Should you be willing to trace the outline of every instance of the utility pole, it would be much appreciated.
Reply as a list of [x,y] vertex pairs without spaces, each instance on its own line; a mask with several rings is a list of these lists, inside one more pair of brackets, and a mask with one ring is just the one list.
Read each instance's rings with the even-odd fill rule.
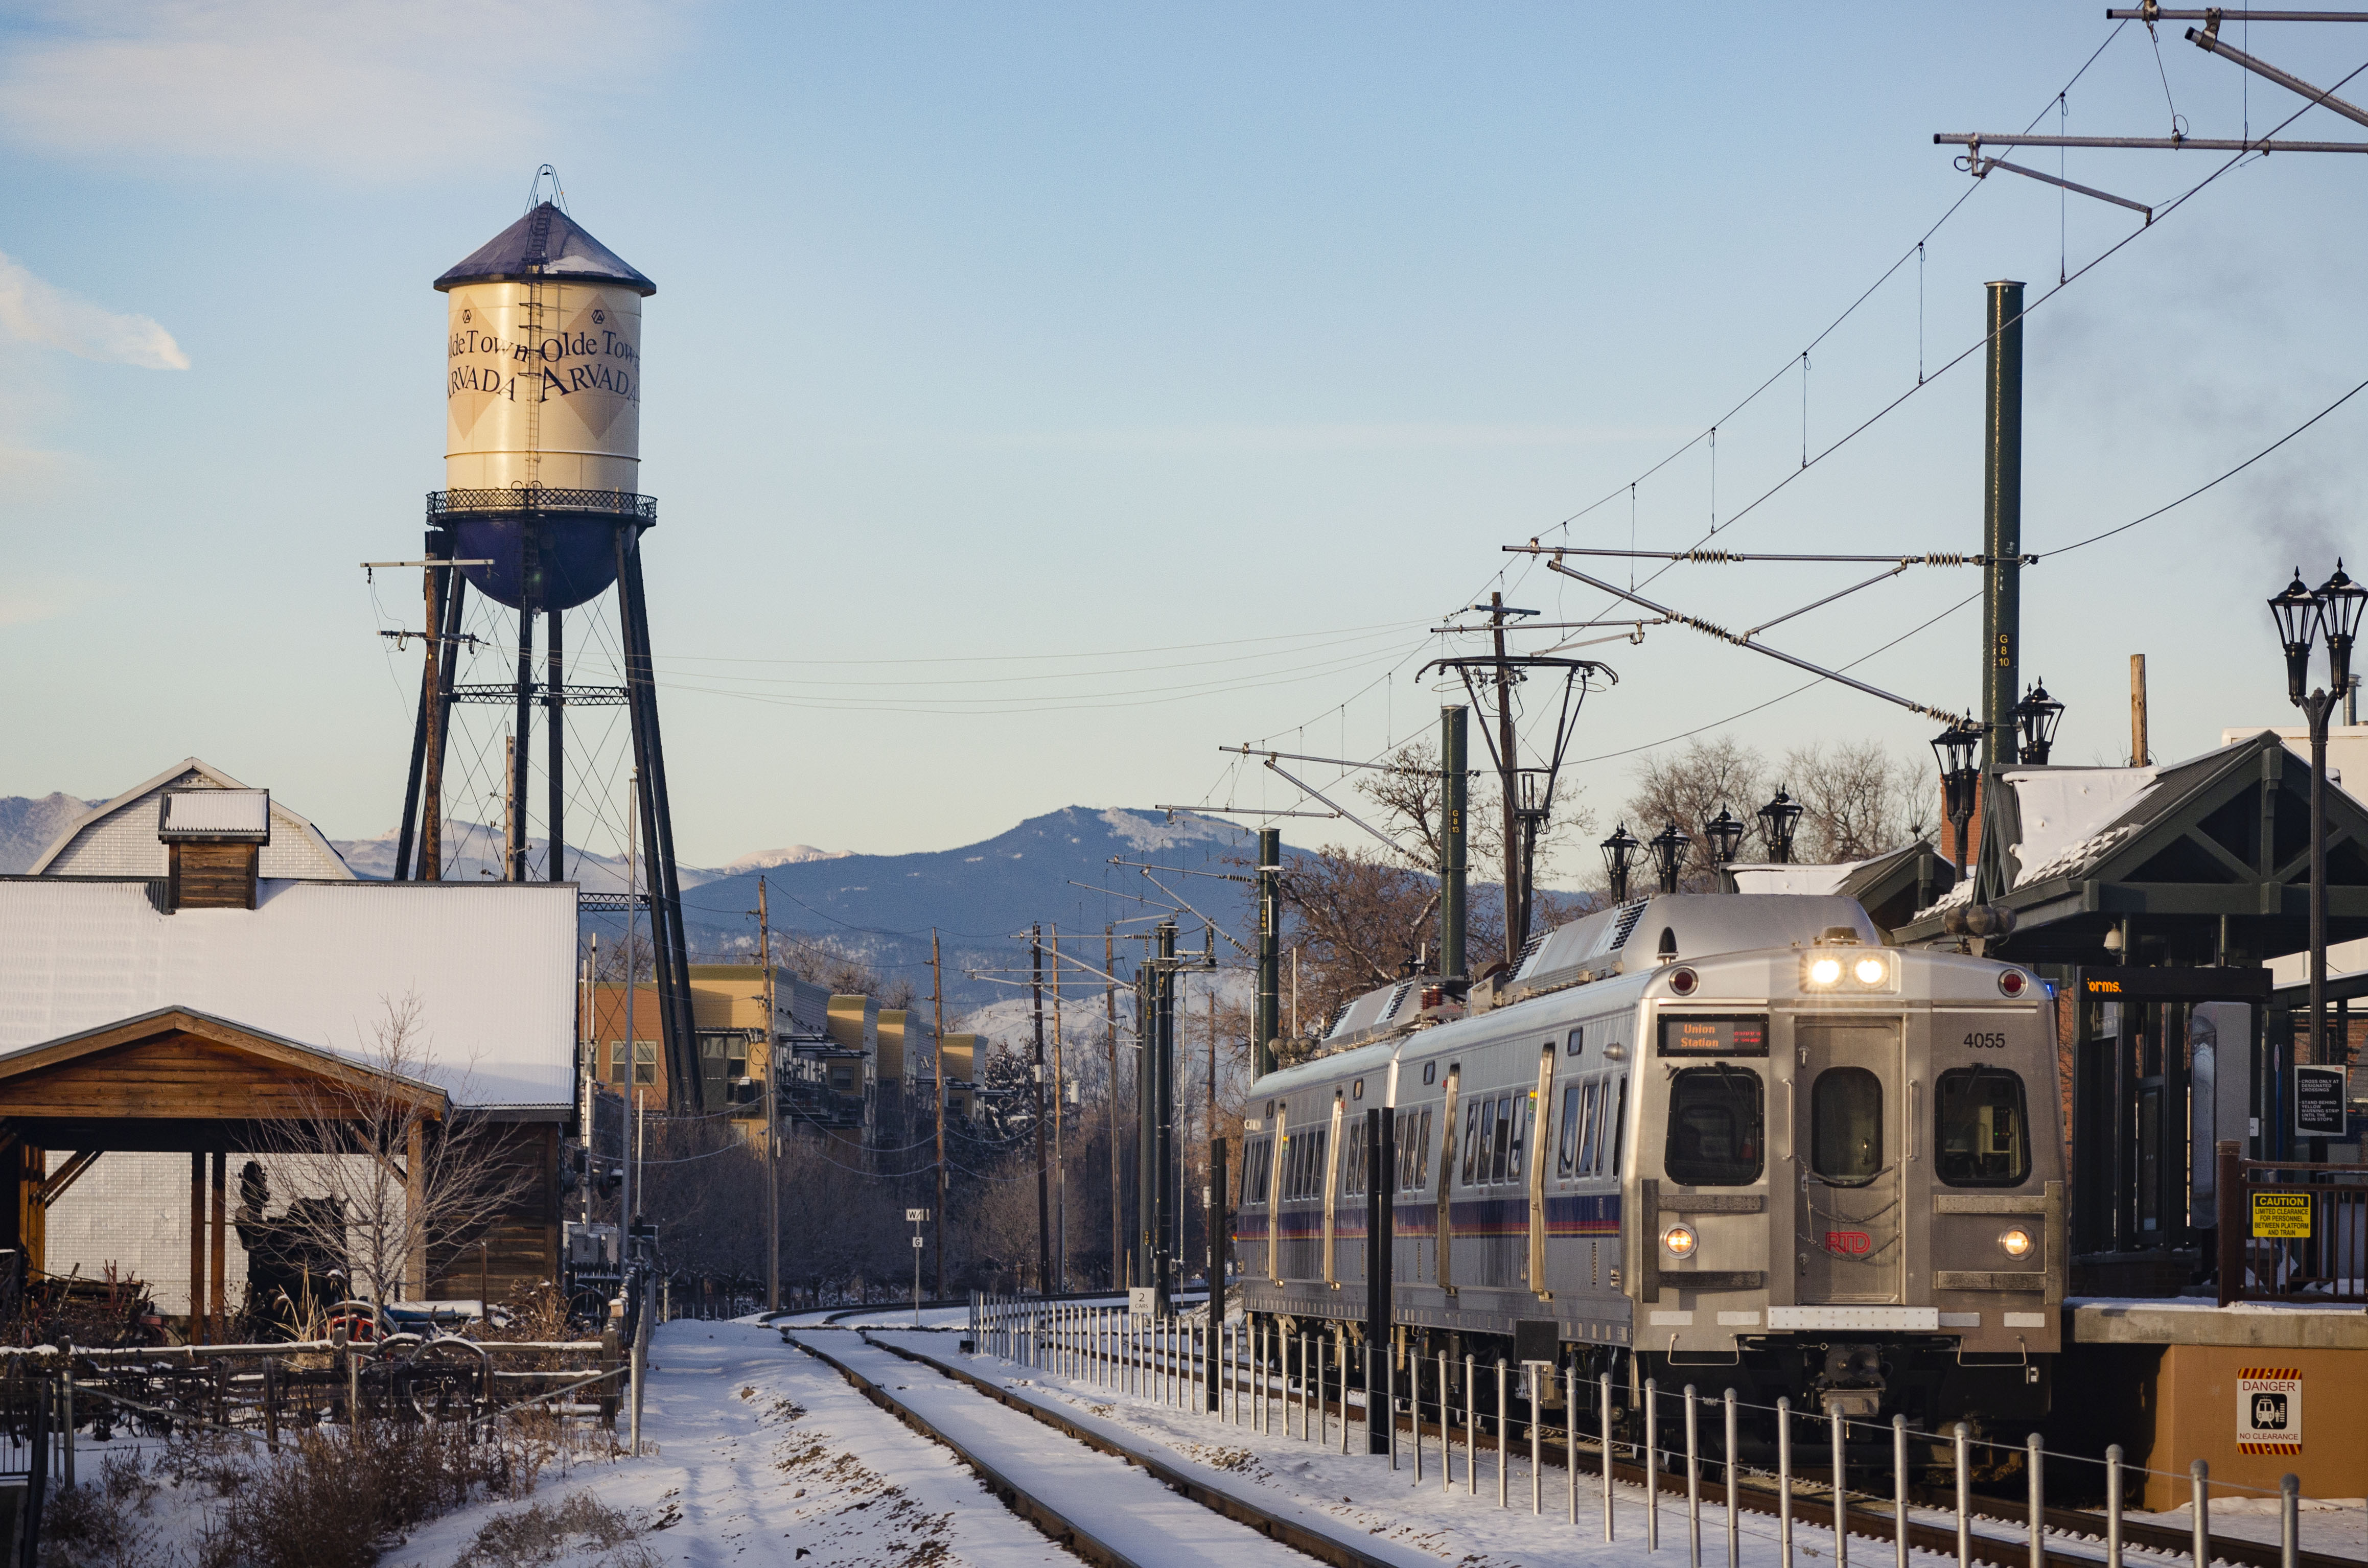
[[1441,709],[1441,756],[1440,974],[1449,992],[1460,998],[1466,987],[1466,817],[1468,779],[1466,755],[1468,710],[1460,704]]
[[1051,1294],[1051,1246],[1048,1153],[1044,1127],[1045,1038],[1042,1002],[1042,947],[1041,925],[1031,926],[1031,990],[1034,1043],[1032,1072],[1035,1146],[1038,1187],[1039,1264],[1039,1296]]
[[[636,812],[628,811],[628,874],[626,892],[627,930],[625,938],[624,1079],[626,1123],[620,1134],[621,1183],[620,1187],[619,1267],[623,1271],[632,1250],[634,1207],[637,1198],[632,1141],[633,1122],[640,1097],[638,1043],[635,1031],[638,906],[638,846]],[[638,768],[632,772],[629,794],[638,800]]]
[[1051,930],[1053,970],[1053,1048],[1054,1209],[1054,1277],[1064,1290],[1068,1282],[1066,1255],[1064,1128],[1065,1079],[1062,1018],[1062,978],[1057,924]]
[[932,997],[935,1023],[935,1040],[937,1201],[934,1212],[936,1232],[936,1293],[938,1300],[945,1300],[944,1217],[947,1193],[947,1167],[945,1145],[945,1119],[944,1037],[939,940],[937,927],[932,927]]
[[2131,767],[2146,767],[2149,760],[2149,748],[2146,656],[2141,653],[2131,655]]
[[1489,604],[1495,659],[1495,678],[1497,711],[1499,778],[1505,869],[1503,889],[1505,907],[1506,962],[1514,962],[1526,940],[1527,893],[1522,885],[1517,809],[1518,758],[1509,698],[1512,676],[1505,634],[1507,610],[1499,592],[1491,592]]
[[1985,404],[1985,539],[1982,715],[1984,736],[1980,782],[1982,827],[1975,871],[1974,902],[1986,903],[2004,892],[2003,843],[1989,792],[1999,786],[1998,772],[2018,758],[2014,710],[2018,699],[2022,417],[2022,283],[2002,280],[1987,284],[1989,324]]
[[1280,972],[1281,835],[1279,828],[1269,827],[1258,830],[1258,982],[1252,1077],[1261,1077],[1276,1070],[1276,1042],[1280,1030]]
[[1106,1039],[1109,1060],[1108,1109],[1112,1227],[1111,1290],[1119,1289],[1124,1251],[1119,1104],[1119,1053],[1116,1035],[1114,924],[1105,924],[1105,974]]
[[766,1132],[765,1162],[767,1176],[766,1201],[768,1242],[767,1262],[768,1312],[780,1311],[779,1106],[777,1089],[778,1055],[775,983],[769,943],[768,905],[766,879],[759,875],[760,953],[764,980],[762,998],[765,1014],[764,1036],[766,1054],[764,1063]]
[[587,1227],[592,1221],[592,1199],[595,1183],[598,1085],[599,1070],[598,966],[598,937],[596,930],[590,937],[590,949],[586,969],[582,1002],[586,1040],[583,1047],[586,1058],[582,1108],[583,1182],[583,1221]]

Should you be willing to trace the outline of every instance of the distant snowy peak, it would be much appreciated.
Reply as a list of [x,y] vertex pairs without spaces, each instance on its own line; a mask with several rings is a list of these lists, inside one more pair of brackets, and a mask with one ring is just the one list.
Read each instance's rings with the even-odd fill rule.
[[812,846],[800,844],[746,854],[728,862],[720,869],[725,874],[734,874],[768,869],[780,866],[851,858],[853,852],[824,850]]
[[1231,844],[1244,836],[1247,830],[1235,824],[1190,812],[1147,813],[1110,808],[1098,814],[1113,835],[1138,851],[1164,850],[1180,844],[1215,842]]

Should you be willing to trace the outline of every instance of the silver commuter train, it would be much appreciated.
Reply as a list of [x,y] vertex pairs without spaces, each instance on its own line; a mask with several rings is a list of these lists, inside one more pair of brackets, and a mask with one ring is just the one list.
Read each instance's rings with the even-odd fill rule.
[[2055,1008],[2045,986],[2019,966],[1934,950],[1887,948],[1859,904],[1840,896],[1661,895],[1582,917],[1533,946],[1496,1008],[1427,1024],[1407,982],[1352,1003],[1327,1037],[1336,1052],[1262,1077],[1251,1088],[1235,1239],[1245,1310],[1293,1334],[1315,1327],[1360,1338],[1365,1296],[1364,1110],[1389,1113],[1395,1147],[1391,1303],[1397,1354],[1552,1360],[1625,1383],[1715,1381],[1752,1401],[1870,1418],[1903,1414],[1924,1431],[2044,1415],[2067,1260]]

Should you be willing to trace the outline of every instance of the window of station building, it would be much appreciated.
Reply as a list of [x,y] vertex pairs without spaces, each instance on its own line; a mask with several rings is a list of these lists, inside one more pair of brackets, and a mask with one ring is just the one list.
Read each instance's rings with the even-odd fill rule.
[[1726,1187],[1754,1185],[1762,1174],[1764,1145],[1764,1087],[1759,1074],[1749,1069],[1724,1065],[1679,1070],[1671,1081],[1669,1118],[1664,1165],[1669,1180],[1683,1186]]
[[[655,1085],[656,1081],[657,1053],[658,1041],[650,1040],[634,1040],[632,1082],[641,1085]],[[626,1041],[612,1040],[609,1043],[609,1082],[620,1085],[625,1083]]]
[[1944,1071],[1939,1077],[1936,1096],[1937,1174],[1945,1185],[1973,1187],[2010,1187],[2021,1185],[2031,1174],[2031,1153],[2024,1084],[2020,1075],[2007,1069],[1978,1066]]
[[1831,1186],[1861,1187],[1873,1182],[1886,1167],[1884,1151],[1884,1085],[1877,1074],[1866,1068],[1849,1066],[1827,1069],[1817,1075],[1811,1095],[1812,1170]]

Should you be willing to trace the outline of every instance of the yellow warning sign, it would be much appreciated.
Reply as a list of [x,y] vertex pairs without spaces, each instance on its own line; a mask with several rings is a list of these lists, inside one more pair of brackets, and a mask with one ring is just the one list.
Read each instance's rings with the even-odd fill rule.
[[2251,1195],[2251,1235],[2262,1239],[2308,1239],[2311,1235],[2312,1196],[2305,1192],[2254,1191]]

